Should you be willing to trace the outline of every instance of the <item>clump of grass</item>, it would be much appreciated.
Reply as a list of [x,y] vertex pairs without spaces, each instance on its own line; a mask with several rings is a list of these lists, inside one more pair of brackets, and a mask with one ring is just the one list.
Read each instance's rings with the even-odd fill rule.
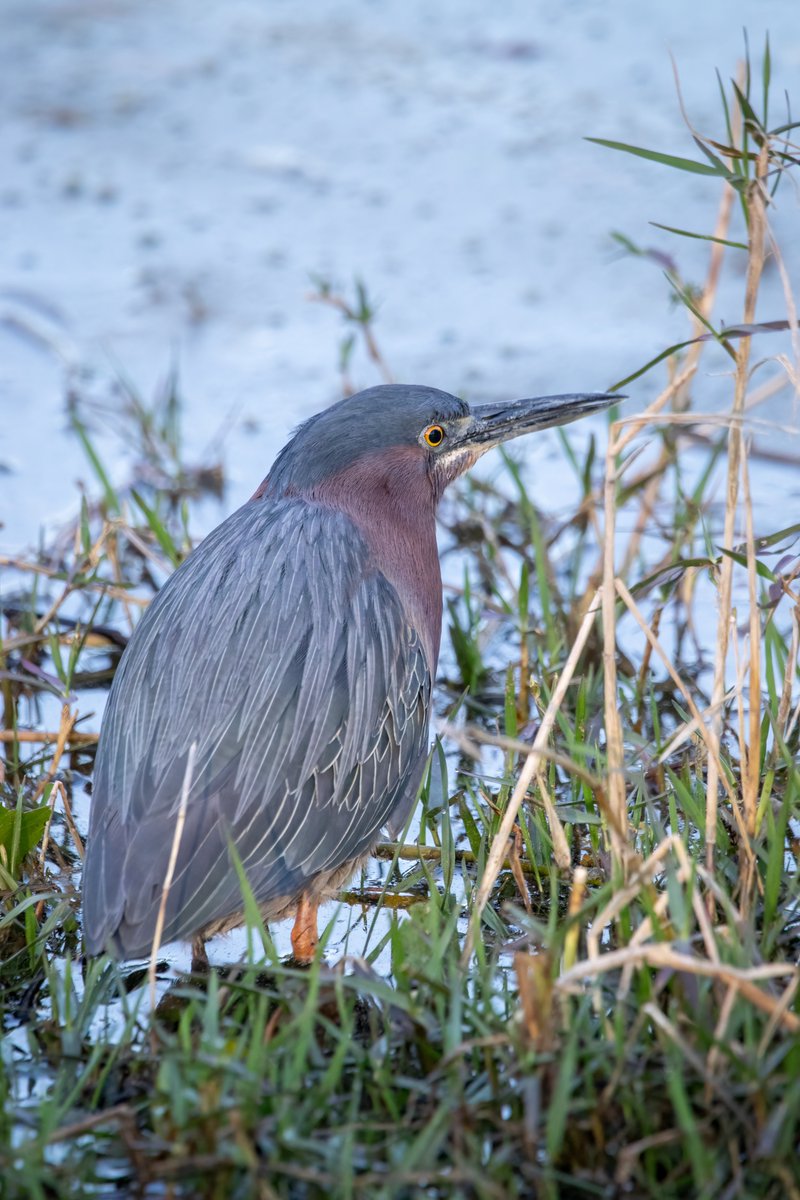
[[[448,540],[466,586],[451,589],[451,648],[437,701],[444,742],[435,745],[415,824],[398,843],[387,843],[326,931],[328,958],[301,972],[282,962],[254,912],[249,961],[198,980],[174,980],[159,966],[157,1007],[151,1006],[145,977],[106,960],[80,965],[73,884],[82,848],[69,803],[95,729],[84,731],[80,681],[114,665],[120,634],[186,545],[167,494],[121,497],[83,432],[104,499],[84,506],[70,545],[55,559],[13,564],[31,585],[8,619],[2,651],[7,810],[0,814],[1,904],[0,1002],[4,1019],[2,1163],[8,1196],[115,1194],[266,1197],[791,1196],[800,1195],[800,917],[797,863],[800,832],[799,530],[772,507],[770,528],[753,511],[760,477],[748,446],[754,374],[748,357],[758,286],[766,254],[778,254],[769,230],[769,198],[795,159],[791,122],[767,126],[771,64],[766,51],[759,88],[749,65],[725,98],[723,135],[697,139],[698,160],[632,150],[662,165],[703,174],[723,187],[703,285],[687,285],[672,254],[671,286],[687,309],[690,337],[629,377],[667,366],[667,381],[642,413],[612,416],[605,456],[578,435],[559,434],[576,501],[567,512],[544,511],[512,457],[494,484],[469,479],[444,513]],[[706,441],[693,437],[702,355],[718,343],[731,361],[731,411],[704,419]],[[725,330],[712,322],[722,256],[747,258],[741,325]],[[775,362],[773,379],[791,383],[798,363]],[[787,290],[785,324],[797,335],[794,302]]]

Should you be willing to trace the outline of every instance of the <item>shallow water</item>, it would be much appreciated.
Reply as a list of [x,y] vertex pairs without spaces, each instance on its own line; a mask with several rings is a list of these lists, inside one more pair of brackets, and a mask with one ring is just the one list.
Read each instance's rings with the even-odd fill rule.
[[[0,518],[6,548],[35,542],[40,528],[74,513],[76,479],[90,475],[63,416],[66,385],[97,388],[121,369],[147,397],[177,359],[189,413],[190,459],[210,443],[222,445],[230,483],[226,510],[249,495],[295,422],[337,396],[338,315],[307,299],[312,274],[348,288],[359,275],[380,307],[376,335],[395,376],[471,395],[505,396],[606,387],[687,330],[682,312],[670,308],[658,267],[618,255],[607,235],[612,228],[676,255],[687,278],[700,281],[706,247],[651,229],[649,219],[710,233],[719,197],[716,181],[677,173],[587,144],[583,135],[605,136],[688,155],[693,148],[676,103],[669,51],[679,64],[687,107],[699,129],[720,129],[714,67],[732,73],[747,20],[757,62],[765,28],[771,29],[776,100],[800,67],[800,30],[792,4],[768,0],[756,10],[742,0],[642,7],[630,0],[545,5],[515,0],[489,12],[476,0],[430,5],[393,0],[377,5],[316,0],[299,15],[289,1],[198,6],[190,1],[5,0],[0,47],[0,458],[12,471],[0,480]],[[795,285],[800,269],[798,194],[784,186],[773,218]],[[741,267],[730,262],[717,311],[729,323],[740,319]],[[784,313],[776,272],[770,272],[759,316]],[[351,370],[356,386],[377,382],[374,368],[358,353]],[[705,404],[729,400],[723,379],[704,383]],[[643,405],[659,386],[656,377],[633,386],[632,404]],[[787,350],[786,338],[761,339],[758,356]],[[124,449],[109,441],[113,469],[125,475]],[[768,412],[784,422],[794,413],[788,396]],[[709,356],[703,370],[726,369],[725,360]],[[549,434],[527,451],[537,463]]]

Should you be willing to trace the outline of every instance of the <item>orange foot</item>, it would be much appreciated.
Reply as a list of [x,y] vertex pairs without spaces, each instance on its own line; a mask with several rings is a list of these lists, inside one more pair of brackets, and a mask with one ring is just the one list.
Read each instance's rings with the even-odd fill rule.
[[295,960],[301,963],[307,963],[313,960],[318,942],[317,919],[318,901],[313,901],[304,894],[300,898],[297,909],[295,921],[291,936],[292,947]]

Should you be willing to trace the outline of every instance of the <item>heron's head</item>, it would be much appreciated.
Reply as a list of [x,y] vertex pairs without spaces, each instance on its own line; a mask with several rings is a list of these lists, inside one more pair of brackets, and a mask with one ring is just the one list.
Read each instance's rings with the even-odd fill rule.
[[303,423],[281,452],[258,494],[316,496],[341,494],[344,486],[350,494],[387,492],[402,498],[404,489],[409,502],[417,501],[419,491],[435,505],[446,486],[470,467],[491,447],[531,432],[566,423],[607,407],[620,397],[604,394],[576,394],[525,399],[506,403],[472,405],[448,393],[427,387],[394,384],[375,387],[344,399]]

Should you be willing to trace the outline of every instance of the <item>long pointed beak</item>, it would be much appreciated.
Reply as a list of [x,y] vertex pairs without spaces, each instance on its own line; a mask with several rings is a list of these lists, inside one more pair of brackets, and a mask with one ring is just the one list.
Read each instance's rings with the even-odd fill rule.
[[471,408],[471,420],[465,426],[461,443],[464,448],[474,448],[484,451],[498,444],[528,433],[568,423],[592,413],[603,410],[626,397],[616,394],[594,393],[557,395],[518,400],[504,404],[480,405]]

